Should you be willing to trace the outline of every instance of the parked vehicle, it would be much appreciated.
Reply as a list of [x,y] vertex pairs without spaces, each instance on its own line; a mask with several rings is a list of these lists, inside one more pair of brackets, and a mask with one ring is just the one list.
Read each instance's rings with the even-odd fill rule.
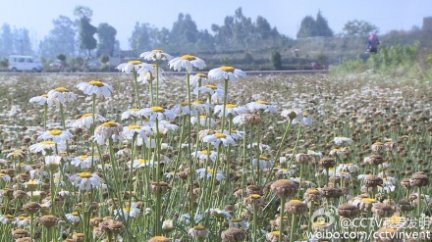
[[35,71],[39,72],[43,70],[43,67],[40,61],[36,60],[35,58],[31,56],[16,55],[13,55],[9,56],[9,64],[8,69],[11,71]]

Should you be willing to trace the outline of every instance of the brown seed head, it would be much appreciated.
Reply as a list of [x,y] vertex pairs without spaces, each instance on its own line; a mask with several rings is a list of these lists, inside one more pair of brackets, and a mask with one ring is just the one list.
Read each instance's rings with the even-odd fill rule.
[[281,179],[277,180],[271,184],[270,189],[280,197],[287,197],[293,195],[297,192],[299,185],[296,183],[290,180],[286,179]]
[[221,237],[223,242],[239,242],[244,241],[244,240],[246,237],[245,233],[242,229],[234,228],[228,228],[228,229],[224,231],[221,233]]

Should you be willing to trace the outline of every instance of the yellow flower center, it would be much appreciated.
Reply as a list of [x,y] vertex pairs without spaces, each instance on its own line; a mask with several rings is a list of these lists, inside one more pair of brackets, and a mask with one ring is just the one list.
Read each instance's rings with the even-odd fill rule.
[[250,198],[255,199],[260,199],[261,197],[261,195],[257,194],[254,194],[250,195]]
[[225,72],[234,72],[235,68],[231,66],[224,66],[226,65],[222,66],[221,65],[220,70],[221,70]]
[[184,101],[180,103],[182,104],[180,105],[184,106],[188,106],[189,102],[188,101]]
[[214,134],[217,139],[226,138],[226,135],[223,133],[218,132]]
[[136,108],[132,108],[132,109],[127,110],[130,112],[137,112],[141,109]]
[[79,159],[82,161],[86,160],[88,157],[88,155],[82,155],[78,157],[80,158]]
[[49,130],[48,132],[50,135],[57,136],[61,134],[63,132],[59,129],[51,129],[53,130]]
[[208,155],[209,154],[208,150],[201,150],[200,152],[205,155]]
[[208,84],[204,86],[206,87],[214,90],[218,88],[217,87],[216,85]]
[[302,201],[297,199],[293,199],[288,202],[292,204],[297,204],[302,203]]
[[130,124],[132,125],[128,125],[128,129],[133,130],[137,130],[141,128],[142,127],[136,124]]
[[56,144],[52,141],[50,140],[47,140],[40,142],[40,144],[45,145],[52,145]]
[[141,61],[137,60],[131,60],[127,62],[129,63],[127,64],[137,65],[141,64]]
[[306,191],[310,193],[315,193],[319,191],[315,188],[310,188]]
[[86,171],[84,172],[80,172],[78,175],[82,178],[87,178],[87,179],[91,177],[92,175],[92,173]]
[[280,237],[281,233],[278,229],[277,231],[272,231],[271,234],[272,235],[276,237]]
[[263,155],[260,155],[259,158],[261,160],[268,160],[268,157]]
[[163,51],[160,49],[154,49],[150,52],[158,53],[162,53]]
[[388,223],[391,225],[396,225],[400,223],[402,219],[403,218],[397,215],[394,215],[388,218]]
[[201,78],[207,78],[207,74],[203,73],[198,73],[197,76]]
[[77,211],[73,211],[71,214],[74,216],[79,216],[79,213]]
[[104,84],[101,80],[91,80],[89,83],[89,84],[97,87],[101,87],[105,85]]
[[101,125],[104,127],[116,127],[117,125],[117,123],[113,121],[109,121],[105,122]]
[[215,170],[211,168],[207,168],[207,173],[214,174],[215,172]]
[[68,92],[68,89],[64,87],[60,87],[53,89],[58,92]]
[[49,98],[48,97],[48,95],[46,94],[42,94],[41,97]]
[[182,60],[192,61],[196,59],[196,57],[192,55],[186,54],[188,55],[184,55],[180,57]]
[[226,108],[230,109],[235,108],[238,106],[235,104],[226,104]]
[[26,183],[29,187],[29,184],[31,186],[35,186],[39,184],[39,181],[34,179],[30,180]]
[[124,209],[123,207],[123,211],[127,213],[131,212],[130,211],[130,208],[129,207],[125,207]]
[[376,199],[372,198],[363,198],[360,200],[364,203],[375,203],[376,201]]
[[155,236],[151,238],[151,241],[160,242],[166,242],[168,239],[166,237],[162,236]]
[[269,102],[261,100],[256,101],[257,104],[261,104],[268,105],[269,103]]
[[148,163],[148,161],[144,159],[139,159],[137,160],[138,164],[143,165],[147,163]]
[[86,113],[82,115],[81,118],[86,118],[91,117],[94,115],[91,113]]
[[206,119],[208,117],[205,115],[200,115],[199,118],[202,119]]
[[198,230],[205,230],[205,227],[203,225],[199,224],[193,227],[195,228],[193,229]]
[[194,105],[199,105],[203,104],[203,101],[199,100],[196,100],[191,103]]
[[163,108],[159,106],[154,106],[150,108],[153,110],[151,111],[156,112],[164,112],[165,111],[164,108]]

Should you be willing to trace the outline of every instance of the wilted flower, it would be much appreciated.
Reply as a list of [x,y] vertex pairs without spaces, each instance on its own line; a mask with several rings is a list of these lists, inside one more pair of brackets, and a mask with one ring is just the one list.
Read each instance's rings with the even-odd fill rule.
[[113,121],[107,121],[97,127],[96,128],[94,134],[94,138],[99,145],[101,145],[105,144],[106,140],[111,139],[115,141],[120,139],[121,137],[122,126],[119,124]]

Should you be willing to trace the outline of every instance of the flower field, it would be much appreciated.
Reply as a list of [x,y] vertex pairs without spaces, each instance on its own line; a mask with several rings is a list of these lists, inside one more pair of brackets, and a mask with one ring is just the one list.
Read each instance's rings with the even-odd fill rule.
[[[119,65],[119,73],[78,75],[51,74],[34,76],[26,74],[0,76],[0,150],[0,241],[159,241],[255,241],[430,241],[432,200],[429,175],[432,153],[431,86],[415,83],[404,83],[384,78],[352,77],[344,79],[329,75],[247,76],[243,71],[231,66],[209,67],[210,72],[200,72],[205,66],[205,60],[189,55],[174,58],[159,49],[142,53],[140,59]],[[169,76],[164,70],[182,71],[183,76]]]

